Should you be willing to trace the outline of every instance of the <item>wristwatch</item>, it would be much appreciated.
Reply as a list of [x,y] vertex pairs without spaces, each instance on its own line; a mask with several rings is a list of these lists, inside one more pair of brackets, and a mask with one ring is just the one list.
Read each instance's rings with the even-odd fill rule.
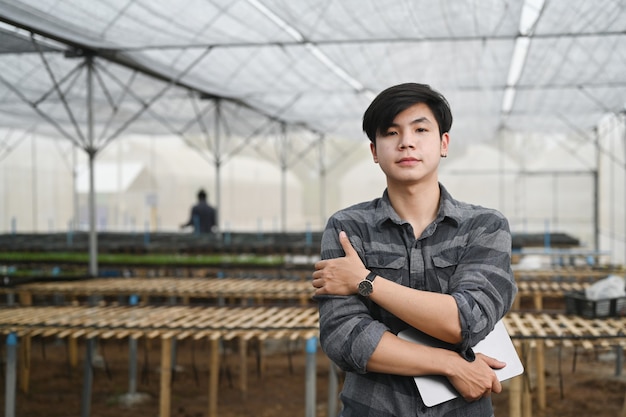
[[373,280],[376,278],[377,274],[375,273],[370,271],[366,277],[366,278],[359,282],[358,287],[358,291],[359,295],[366,297],[370,296],[372,294],[373,290]]

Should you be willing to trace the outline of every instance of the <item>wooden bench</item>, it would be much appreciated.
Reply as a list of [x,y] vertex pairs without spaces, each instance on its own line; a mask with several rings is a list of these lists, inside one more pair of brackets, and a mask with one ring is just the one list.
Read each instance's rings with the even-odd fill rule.
[[133,295],[138,296],[140,305],[148,305],[151,298],[160,297],[189,305],[192,299],[200,299],[207,303],[216,303],[221,299],[231,304],[249,302],[260,304],[265,302],[276,301],[299,303],[305,305],[310,303],[314,290],[309,280],[263,279],[223,278],[97,278],[74,281],[43,282],[19,285],[15,287],[0,289],[1,293],[18,295],[20,304],[25,306],[32,305],[34,297],[46,297],[51,298],[58,295],[69,299],[69,302],[77,303],[81,298],[97,296],[104,297],[123,297],[127,299]]
[[[626,345],[626,317],[619,317],[600,319],[589,319],[571,315],[534,312],[510,312],[505,318],[505,324],[510,335],[517,347],[526,369],[525,374],[532,372],[529,368],[531,350],[535,351],[537,405],[541,411],[546,408],[545,362],[545,349],[557,346],[578,347],[589,350],[597,348],[618,348],[623,350]],[[511,382],[510,417],[530,417],[532,413],[529,383],[522,383],[523,378],[528,378],[527,374],[514,378]]]
[[[208,416],[217,417],[219,362],[219,342],[227,340],[237,340],[244,359],[247,343],[253,339],[264,340],[268,339],[309,340],[318,336],[318,310],[310,307],[208,307],[171,306],[165,307],[127,306],[110,307],[58,306],[54,307],[24,307],[0,309],[0,330],[5,336],[12,334],[21,341],[19,371],[22,391],[28,392],[31,339],[38,336],[67,339],[70,352],[75,356],[78,338],[88,341],[99,339],[136,339],[161,340],[161,379],[159,417],[169,417],[171,409],[171,348],[173,340],[208,340],[210,345],[210,364]],[[246,359],[241,360],[240,387],[245,397],[247,386]],[[93,345],[86,342],[88,350]],[[90,391],[84,397],[91,398]],[[92,357],[89,351],[86,357]]]

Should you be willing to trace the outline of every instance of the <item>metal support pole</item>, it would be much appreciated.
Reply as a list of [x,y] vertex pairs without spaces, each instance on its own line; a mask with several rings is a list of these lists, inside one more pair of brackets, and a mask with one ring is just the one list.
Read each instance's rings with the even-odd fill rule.
[[137,340],[134,336],[129,339],[129,392],[128,392],[131,396],[137,393],[137,352],[138,348],[137,344]]
[[319,162],[320,176],[319,183],[320,181],[319,190],[319,206],[320,224],[323,228],[327,219],[326,214],[327,191],[326,188],[327,171],[326,166],[325,141],[325,136],[321,135],[319,141]]
[[93,361],[93,353],[95,349],[95,338],[90,338],[86,340],[86,351],[84,363],[83,390],[81,401],[81,417],[89,417],[92,393],[93,373],[92,363]]
[[[622,115],[623,141],[624,160],[625,162],[622,166],[624,172],[623,185],[626,189],[626,109],[620,114]],[[624,230],[624,236],[626,236],[626,193],[624,193],[623,196],[624,199],[622,207],[622,214],[624,218],[623,220]],[[624,254],[623,252],[624,258],[622,264],[626,264],[626,242],[624,242]]]
[[281,123],[280,148],[280,157],[281,179],[281,224],[280,231],[284,234],[287,230],[287,172],[288,166],[287,162],[288,148],[286,129],[286,125]]
[[89,237],[89,275],[94,278],[98,275],[97,252],[98,251],[97,247],[96,222],[95,195],[94,166],[95,152],[88,152],[89,160]]
[[[171,365],[171,369],[172,375],[174,375],[176,370],[177,350],[177,339],[175,338],[171,338],[171,359],[170,361]],[[176,296],[170,296],[169,299],[169,305],[174,306],[177,304],[177,300]]]
[[17,343],[17,336],[15,332],[12,332],[7,335],[6,342],[6,370],[5,393],[5,417],[15,417],[16,382],[16,375]]
[[31,140],[32,146],[31,146],[32,180],[32,208],[31,212],[32,216],[32,232],[38,232],[38,217],[37,215],[38,211],[37,188],[37,168],[40,166],[37,163],[36,138],[33,133]]
[[10,307],[15,305],[15,294],[12,292],[7,292],[6,296],[6,300],[7,306],[9,306]]
[[621,376],[624,362],[623,348],[621,345],[617,344],[615,347],[616,356],[615,369],[615,376]]
[[89,159],[89,275],[95,278],[98,274],[97,255],[96,215],[95,200],[95,183],[94,178],[96,150],[94,143],[93,103],[93,57],[86,57],[87,79],[87,139],[88,143],[86,149]]
[[306,341],[306,370],[305,393],[305,417],[316,417],[316,361],[317,341],[317,337],[312,337]]
[[600,206],[599,183],[599,174],[601,166],[601,151],[599,139],[598,129],[594,128],[594,140],[596,147],[596,168],[593,172],[593,197],[592,201],[593,207],[593,234],[594,238],[593,249],[597,253],[600,248]]
[[[136,337],[130,337],[129,342],[129,393],[131,396],[137,393],[137,362],[138,342]],[[129,299],[129,304],[132,306],[137,306],[139,298],[136,294],[132,294]]]
[[220,219],[223,212],[221,186],[221,169],[222,165],[221,134],[220,128],[221,118],[221,101],[216,99],[215,116],[215,139],[214,144],[215,176],[215,190],[216,224],[217,232],[221,234]]

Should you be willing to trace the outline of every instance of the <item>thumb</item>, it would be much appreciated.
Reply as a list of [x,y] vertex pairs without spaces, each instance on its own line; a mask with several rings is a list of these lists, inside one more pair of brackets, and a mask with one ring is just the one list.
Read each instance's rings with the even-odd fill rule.
[[492,369],[500,369],[505,367],[506,363],[495,358],[487,356],[485,356],[486,362]]
[[356,254],[356,252],[352,246],[352,245],[345,231],[340,231],[339,235],[339,239],[346,256],[350,256]]

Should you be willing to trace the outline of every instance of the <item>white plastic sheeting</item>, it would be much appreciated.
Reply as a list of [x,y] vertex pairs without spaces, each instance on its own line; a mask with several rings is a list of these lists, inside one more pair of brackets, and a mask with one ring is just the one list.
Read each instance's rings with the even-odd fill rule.
[[[343,178],[365,178],[351,167],[358,162],[354,149],[367,146],[360,129],[361,114],[373,96],[390,85],[408,81],[426,82],[447,95],[454,112],[451,157],[442,165],[442,178],[459,197],[502,209],[518,230],[535,231],[554,226],[578,236],[587,245],[624,254],[624,180],[626,163],[623,114],[626,102],[626,5],[623,0],[481,0],[477,1],[283,0],[109,0],[101,2],[74,0],[0,0],[0,153],[4,166],[4,193],[11,193],[19,181],[38,187],[42,182],[15,179],[11,168],[13,151],[36,135],[65,139],[66,143],[105,155],[112,142],[136,134],[179,137],[207,161],[206,177],[210,193],[221,201],[233,200],[222,176],[239,156],[260,158],[275,165],[275,187],[284,187],[285,171],[301,182],[301,207],[292,217],[320,227],[325,216],[344,203],[357,200],[353,186],[342,189]],[[71,166],[73,148],[65,146],[63,160]],[[5,209],[3,224],[8,224],[14,210]],[[380,195],[378,182],[370,194]],[[39,197],[35,202],[45,208],[46,201]],[[41,222],[32,222],[30,228],[42,228]],[[170,199],[160,195],[159,204]]]
[[[163,133],[164,127],[153,119],[162,116],[176,133],[198,113],[189,94],[226,98],[280,121],[300,124],[322,133],[360,139],[359,118],[373,94],[392,84],[408,81],[426,82],[441,90],[450,100],[456,115],[455,129],[468,141],[494,139],[500,130],[555,132],[593,129],[602,114],[623,110],[626,93],[625,50],[626,9],[622,0],[499,1],[369,1],[365,0],[323,1],[262,0],[196,1],[112,0],[97,3],[74,0],[0,1],[3,56],[0,60],[3,88],[0,105],[4,125],[22,126],[37,115],[6,86],[12,86],[62,125],[72,121],[58,99],[61,90],[79,122],[85,122],[85,55],[95,55],[94,99],[101,138],[110,137],[144,106],[151,106],[123,130]],[[251,114],[244,115],[249,126],[235,126],[242,115],[234,112],[228,125],[245,136],[260,126]],[[165,89],[168,81],[186,87]],[[200,131],[198,122],[185,132]],[[166,80],[156,84],[151,75]],[[74,130],[66,126],[66,132],[75,137]],[[60,86],[54,91],[52,77]],[[59,52],[46,52],[46,46]]]

